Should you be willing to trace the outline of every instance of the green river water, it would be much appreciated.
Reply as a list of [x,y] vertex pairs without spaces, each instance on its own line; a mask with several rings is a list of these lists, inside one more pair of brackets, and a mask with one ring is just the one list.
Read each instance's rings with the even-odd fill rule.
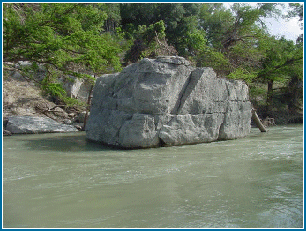
[[18,135],[3,138],[3,228],[10,228],[303,228],[303,125],[289,125],[272,127],[267,133],[260,133],[258,129],[253,129],[247,138],[205,144],[138,150],[117,150],[86,142],[85,133]]

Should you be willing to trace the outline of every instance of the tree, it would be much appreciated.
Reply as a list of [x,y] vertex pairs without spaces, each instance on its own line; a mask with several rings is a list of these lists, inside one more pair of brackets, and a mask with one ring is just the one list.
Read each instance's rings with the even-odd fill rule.
[[176,51],[173,47],[169,46],[165,37],[165,26],[163,21],[160,21],[147,27],[146,25],[139,26],[138,30],[138,34],[135,33],[135,38],[134,43],[131,47],[126,53],[124,59],[126,63],[130,62],[134,63],[145,57],[153,58],[158,56],[167,55],[175,55]]
[[208,40],[208,44],[210,47],[214,47],[216,50],[220,50],[221,46],[221,42],[227,30],[234,22],[234,16],[231,11],[230,9],[226,9],[223,5],[222,3],[204,3],[206,4],[201,4],[199,15],[199,25],[201,29],[205,31],[207,40]]
[[116,28],[119,27],[121,19],[120,12],[120,4],[116,3],[106,3],[102,4],[100,3],[98,4],[94,4],[95,8],[96,7],[107,14],[107,18],[104,23],[104,31],[109,32],[115,33],[116,32]]
[[274,5],[261,4],[256,7],[252,7],[245,4],[234,4],[230,9],[226,9],[221,3],[216,3],[212,4],[202,4],[199,16],[199,24],[202,29],[205,30],[207,41],[207,47],[199,52],[197,59],[197,65],[202,66],[212,66],[218,74],[224,77],[237,78],[243,77],[244,80],[249,81],[255,76],[254,72],[258,67],[261,59],[263,55],[262,50],[258,49],[258,44],[260,40],[267,36],[264,25],[261,22],[261,17],[265,17],[270,12],[274,11]]
[[[290,9],[286,17],[289,19],[294,17],[298,17],[300,22],[301,22],[300,27],[302,30],[303,28],[303,5],[299,3],[289,3],[289,7]],[[297,38],[297,42],[302,43],[303,41],[303,34],[302,34]]]
[[4,61],[9,62],[28,61],[33,63],[33,69],[37,68],[38,64],[44,65],[47,70],[47,76],[42,82],[43,88],[48,92],[58,97],[63,100],[65,99],[65,92],[59,83],[58,78],[64,76],[74,76],[80,78],[92,79],[91,74],[110,72],[121,68],[120,60],[118,55],[121,51],[120,47],[110,33],[103,33],[103,25],[108,15],[91,4],[59,3],[32,4],[16,3],[4,3],[3,22],[3,39]]
[[157,22],[161,20],[162,19],[158,19],[156,12],[157,4],[155,3],[150,4],[136,3],[121,3],[120,6],[121,24],[122,28],[126,33],[127,39],[131,39],[137,31],[139,26],[144,25],[148,26]]
[[299,3],[289,3],[289,6],[291,9],[288,13],[287,17],[289,18],[294,17],[299,17],[299,21],[303,21],[303,5]]
[[168,3],[164,4],[160,3],[158,6],[158,10],[160,19],[164,20],[166,28],[166,37],[170,45],[174,46],[178,52],[178,55],[182,56],[187,57],[191,54],[193,49],[189,49],[192,47],[192,43],[191,38],[193,33],[198,33],[197,31],[198,27],[197,16],[199,12],[199,4],[191,3]]
[[135,39],[135,35],[137,37],[139,26],[149,26],[162,20],[164,22],[165,28],[166,39],[169,44],[175,47],[179,55],[186,57],[190,55],[189,48],[192,46],[187,42],[191,41],[190,38],[197,28],[197,15],[199,11],[199,4],[181,3],[149,3],[151,4],[143,3],[124,3],[120,5],[122,22],[122,28],[126,33],[126,39]]
[[[290,110],[297,106],[298,97],[301,97],[296,93],[299,82],[303,77],[303,48],[301,44],[296,44],[295,45],[293,41],[289,41],[282,37],[281,39],[276,39],[272,37],[269,44],[266,52],[266,56],[262,60],[262,69],[258,73],[257,80],[267,84],[267,99],[266,97],[267,113],[271,112],[273,107],[274,89],[274,84],[276,81],[288,84],[286,88],[287,103]],[[294,90],[292,92],[291,85]]]
[[[202,47],[194,58],[199,66],[209,66],[213,67],[219,76],[244,80],[249,86],[252,94],[261,90],[257,83],[266,84],[266,98],[263,102],[267,105],[266,112],[272,111],[273,105],[273,100],[276,96],[275,82],[278,90],[277,94],[282,101],[282,105],[287,104],[289,109],[296,108],[299,104],[301,97],[302,62],[303,52],[300,40],[296,46],[293,41],[288,41],[284,39],[278,39],[271,36],[266,32],[266,26],[262,20],[266,17],[279,17],[281,12],[274,3],[260,3],[255,7],[245,4],[233,4],[231,9],[227,9],[220,3],[201,4],[199,16],[199,24],[201,29],[205,31],[207,40],[207,45]],[[302,7],[298,4],[290,6],[295,8],[294,15],[302,16]]]

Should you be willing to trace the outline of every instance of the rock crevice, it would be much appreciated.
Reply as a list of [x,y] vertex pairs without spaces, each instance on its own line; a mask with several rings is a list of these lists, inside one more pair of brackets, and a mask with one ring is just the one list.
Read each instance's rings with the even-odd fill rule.
[[168,56],[155,59],[144,59],[137,63],[129,65],[122,72],[111,75],[105,75],[97,79],[93,94],[93,98],[90,116],[86,128],[86,136],[90,140],[124,148],[143,148],[211,142],[220,139],[232,139],[246,136],[250,131],[251,125],[251,105],[249,101],[248,88],[243,82],[218,78],[212,68],[197,68],[190,66],[189,62],[181,57]]

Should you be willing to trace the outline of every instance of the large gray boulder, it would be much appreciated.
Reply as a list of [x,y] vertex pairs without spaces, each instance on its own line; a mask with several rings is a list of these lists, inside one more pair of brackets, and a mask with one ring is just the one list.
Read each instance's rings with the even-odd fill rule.
[[251,125],[251,105],[248,94],[248,87],[241,81],[218,78],[212,68],[193,68],[188,61],[181,57],[169,56],[171,57],[159,57],[155,59],[144,59],[137,63],[129,65],[120,73],[105,75],[97,79],[93,92],[93,97],[90,117],[86,126],[86,133],[87,139],[109,145],[125,148],[146,148],[153,147],[192,144],[244,137],[250,132]]
[[46,133],[68,132],[76,132],[79,130],[78,129],[71,125],[62,124],[55,121],[51,119],[46,117],[30,116],[11,116],[7,118],[6,119],[5,129],[13,134],[25,134]]

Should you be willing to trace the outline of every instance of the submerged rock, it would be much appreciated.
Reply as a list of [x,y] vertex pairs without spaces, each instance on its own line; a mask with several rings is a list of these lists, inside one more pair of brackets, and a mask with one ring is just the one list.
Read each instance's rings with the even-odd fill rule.
[[78,129],[71,125],[63,124],[57,122],[51,119],[46,117],[30,116],[11,116],[7,118],[6,130],[7,130],[13,134],[24,134],[45,133],[67,132],[74,132],[78,131]]
[[124,148],[144,148],[177,145],[192,144],[243,137],[249,134],[251,126],[251,104],[249,100],[247,85],[240,81],[218,78],[212,68],[194,68],[183,57],[169,57],[160,57],[156,59],[144,59],[137,63],[129,65],[120,73],[105,75],[97,79],[94,90],[90,117],[86,126],[86,136],[90,140]]

